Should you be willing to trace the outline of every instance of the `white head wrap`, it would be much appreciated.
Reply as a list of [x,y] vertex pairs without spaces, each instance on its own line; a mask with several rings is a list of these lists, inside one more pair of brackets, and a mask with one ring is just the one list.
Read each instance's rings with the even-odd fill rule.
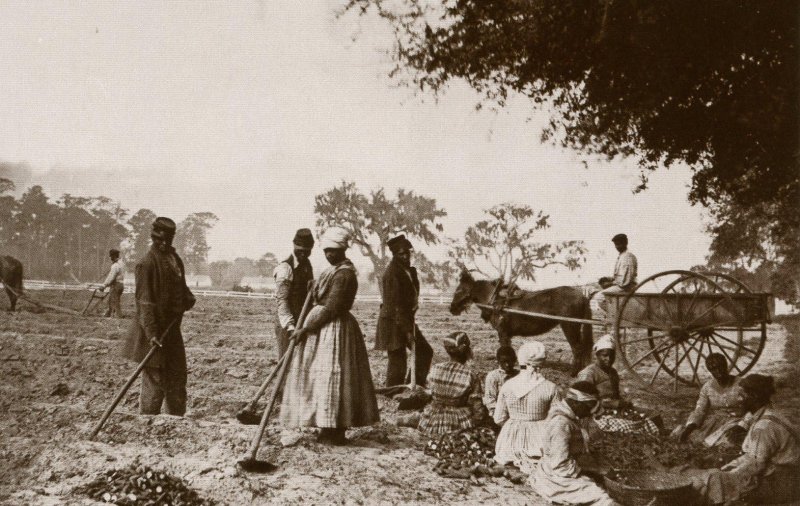
[[350,233],[342,227],[332,227],[323,232],[320,242],[320,246],[323,250],[328,248],[339,249],[347,249],[349,246]]
[[545,361],[547,353],[544,344],[538,341],[530,341],[521,346],[518,352],[518,361],[520,365],[535,368],[541,366]]
[[523,397],[538,385],[546,380],[539,372],[538,368],[542,365],[546,357],[546,348],[540,341],[531,341],[522,345],[517,353],[519,364],[525,367],[518,375],[507,381],[503,388],[507,388],[514,397],[518,399]]
[[595,353],[601,350],[609,349],[611,350],[615,350],[615,343],[613,338],[609,333],[600,337],[594,345],[593,350]]

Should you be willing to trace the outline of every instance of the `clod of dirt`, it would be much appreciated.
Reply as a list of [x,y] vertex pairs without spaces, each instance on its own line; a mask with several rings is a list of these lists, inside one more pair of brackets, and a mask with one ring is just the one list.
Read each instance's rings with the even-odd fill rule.
[[51,396],[64,396],[69,395],[70,391],[67,385],[63,383],[58,383],[53,389],[50,393]]
[[108,471],[91,482],[74,489],[73,493],[87,496],[95,500],[125,506],[157,504],[169,504],[175,506],[211,506],[215,504],[213,501],[201,498],[194,490],[189,489],[183,480],[173,477],[167,473],[144,466],[131,465],[126,468]]
[[479,477],[484,476],[496,476],[502,473],[502,469],[494,460],[494,452],[496,441],[496,434],[490,428],[472,428],[446,434],[435,440],[430,440],[427,444],[424,451],[426,455],[436,457],[439,461],[434,468],[435,472],[444,477],[469,480],[471,476]]

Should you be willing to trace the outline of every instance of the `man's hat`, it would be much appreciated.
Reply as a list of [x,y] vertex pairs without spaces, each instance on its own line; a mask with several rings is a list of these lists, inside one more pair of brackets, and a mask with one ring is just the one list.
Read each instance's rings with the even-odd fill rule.
[[612,242],[615,243],[621,242],[626,244],[628,243],[628,239],[626,234],[621,233],[616,235],[612,238]]
[[302,228],[297,230],[293,240],[293,244],[300,247],[307,248],[313,248],[315,241],[312,233],[310,229],[306,228]]
[[120,255],[120,251],[117,249],[110,249],[109,251],[109,255],[112,256],[118,256]]
[[159,217],[153,222],[152,226],[151,237],[158,238],[174,237],[176,230],[176,225],[174,221],[166,217]]
[[399,235],[389,240],[388,239],[387,244],[390,250],[395,255],[399,250],[404,248],[409,250],[413,249],[413,246],[403,233]]

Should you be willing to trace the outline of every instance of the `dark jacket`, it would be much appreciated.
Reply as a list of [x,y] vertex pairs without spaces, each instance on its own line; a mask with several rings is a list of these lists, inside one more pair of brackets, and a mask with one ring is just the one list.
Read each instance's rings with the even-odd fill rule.
[[[180,320],[184,312],[192,308],[195,302],[195,298],[186,284],[183,264],[179,256],[173,250],[164,254],[152,246],[146,255],[135,267],[135,300],[136,312],[129,333],[122,346],[121,355],[125,358],[139,363],[151,349],[150,337],[157,337],[162,339],[163,348],[157,350],[148,364],[149,367],[163,367],[168,364],[171,368],[185,366],[185,352],[180,327]],[[166,337],[161,336],[170,323],[177,318]],[[170,260],[170,256],[174,259],[174,263]]]
[[420,286],[416,269],[412,266],[407,271],[400,263],[393,259],[389,264],[382,278],[382,294],[383,302],[380,309],[376,333],[375,350],[395,350],[406,346],[406,335],[415,330],[415,313],[417,308],[419,288]]

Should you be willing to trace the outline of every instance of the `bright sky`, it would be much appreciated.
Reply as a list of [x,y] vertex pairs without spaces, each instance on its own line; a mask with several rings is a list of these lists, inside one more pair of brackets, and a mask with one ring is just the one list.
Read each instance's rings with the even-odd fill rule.
[[[332,0],[257,2],[4,2],[0,7],[0,61],[4,74],[0,82],[0,162],[30,164],[33,183],[43,184],[50,194],[106,195],[133,210],[144,207],[179,220],[192,211],[213,211],[221,219],[211,235],[211,259],[288,253],[295,228],[313,225],[313,197],[344,179],[355,181],[364,189],[404,187],[435,198],[450,214],[444,222],[447,235],[455,236],[483,216],[481,210],[506,201],[526,203],[551,215],[553,239],[583,239],[589,249],[588,263],[580,273],[555,272],[540,277],[541,286],[581,282],[611,273],[616,255],[609,238],[620,231],[628,233],[642,275],[702,263],[710,241],[702,232],[701,210],[687,205],[688,169],[676,168],[654,174],[649,191],[633,196],[638,174],[632,161],[605,164],[589,160],[587,170],[578,154],[539,143],[539,132],[547,113],[533,114],[522,98],[500,113],[475,112],[476,94],[456,83],[440,101],[416,98],[387,79],[389,38],[379,23],[335,19],[334,12],[342,3]],[[419,248],[438,258],[442,251]]]

